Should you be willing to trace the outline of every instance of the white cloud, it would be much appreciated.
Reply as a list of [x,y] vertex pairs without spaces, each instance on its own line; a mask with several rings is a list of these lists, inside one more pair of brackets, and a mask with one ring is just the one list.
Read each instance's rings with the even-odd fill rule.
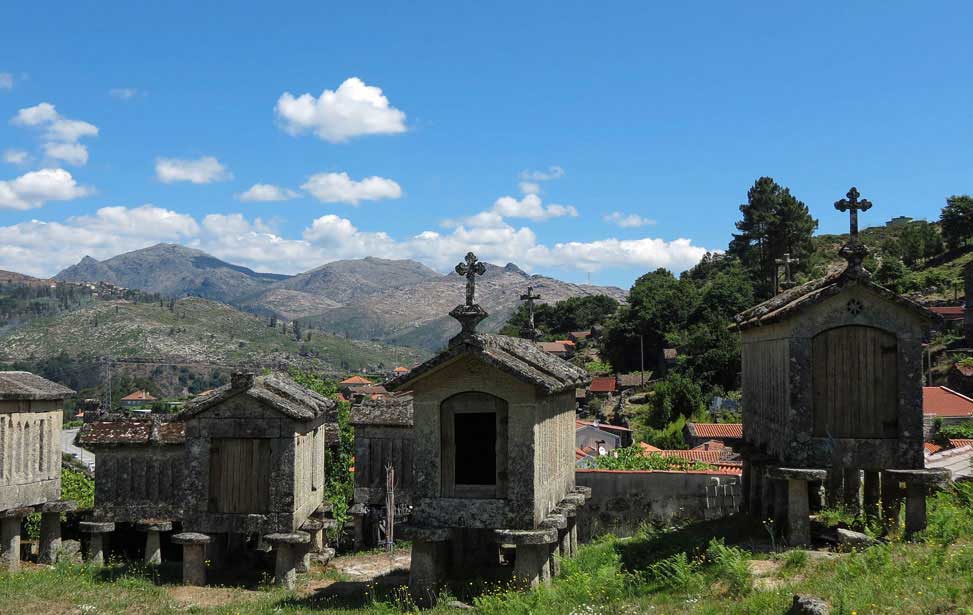
[[170,183],[182,181],[186,181],[196,184],[204,184],[232,179],[232,175],[225,166],[220,163],[214,156],[206,156],[196,159],[156,158],[156,177],[164,183]]
[[299,196],[297,192],[289,189],[270,184],[257,183],[252,186],[246,191],[236,196],[240,201],[249,202],[270,202],[290,200]]
[[24,164],[30,160],[30,155],[26,151],[14,149],[6,149],[3,154],[3,161],[9,164],[19,165]]
[[359,181],[352,180],[346,172],[339,173],[321,173],[310,176],[307,181],[301,187],[319,201],[345,203],[356,205],[361,201],[367,200],[372,201],[387,199],[397,199],[401,197],[402,191],[398,183],[390,179],[374,176],[365,178]]
[[109,91],[109,95],[120,100],[129,100],[144,93],[136,88],[114,88]]
[[88,151],[85,145],[74,143],[60,143],[52,142],[44,145],[44,152],[49,158],[63,161],[80,167],[88,162]]
[[494,203],[493,211],[502,216],[506,217],[525,218],[537,221],[566,216],[575,217],[579,214],[574,206],[567,205],[553,204],[545,206],[539,196],[535,194],[527,194],[519,200],[514,197],[508,196],[501,197]]
[[521,180],[537,182],[542,181],[549,181],[559,179],[565,175],[564,169],[559,166],[552,165],[545,171],[530,171],[526,170],[521,172],[520,176]]
[[0,90],[11,90],[14,85],[14,80],[13,75],[9,73],[4,72],[0,74]]
[[366,85],[360,78],[354,77],[345,80],[335,91],[325,89],[318,98],[306,93],[295,98],[290,92],[285,92],[276,103],[275,111],[284,129],[293,136],[312,132],[322,139],[334,143],[339,143],[358,136],[374,134],[391,134],[402,133],[407,130],[405,123],[406,117],[405,113],[391,106],[379,87]]
[[539,183],[533,182],[523,181],[519,183],[519,188],[522,194],[528,195],[529,194],[539,194],[541,191],[541,187]]
[[625,214],[617,211],[606,215],[603,218],[605,221],[616,225],[623,228],[635,228],[655,224],[656,220],[645,218],[637,214]]
[[87,147],[77,142],[82,138],[98,136],[99,132],[98,128],[90,123],[65,117],[59,114],[53,104],[43,102],[35,106],[21,109],[11,120],[12,124],[26,127],[43,128],[42,140],[45,153],[49,159],[62,161],[74,165],[85,165],[88,160]]
[[70,173],[63,169],[43,169],[38,171],[29,172],[13,180],[5,181],[0,181],[0,209],[10,209],[23,210],[41,207],[48,201],[70,200],[86,196],[93,191],[89,188],[78,185]]

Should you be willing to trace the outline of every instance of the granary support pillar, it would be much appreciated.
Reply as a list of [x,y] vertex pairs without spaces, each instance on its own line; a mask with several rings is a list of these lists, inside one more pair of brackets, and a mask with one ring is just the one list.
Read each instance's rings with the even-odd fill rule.
[[172,522],[165,520],[144,520],[137,523],[137,528],[141,531],[146,533],[145,546],[143,560],[146,564],[153,565],[158,565],[162,563],[160,539],[160,533],[172,531]]
[[568,558],[573,556],[571,541],[571,533],[569,528],[576,527],[577,508],[574,504],[562,503],[554,509],[553,513],[564,517],[566,522],[565,528],[558,531],[558,552],[562,558]]
[[845,468],[843,472],[844,477],[843,486],[843,504],[846,509],[853,514],[857,514],[861,509],[860,497],[861,493],[861,471],[857,468]]
[[27,507],[0,512],[0,556],[6,569],[12,572],[20,569],[21,534],[21,525],[23,517],[33,512],[33,508]]
[[273,546],[275,553],[275,583],[288,589],[294,589],[296,582],[296,576],[299,559],[303,560],[304,552],[308,547],[310,542],[310,536],[305,532],[295,532],[291,533],[277,533],[264,536],[264,540]]
[[436,605],[439,590],[449,568],[449,530],[438,528],[412,528],[409,534],[412,538],[411,559],[409,582],[409,591],[418,606],[428,607]]
[[80,531],[89,535],[88,556],[87,561],[96,566],[102,566],[105,562],[105,551],[108,535],[115,530],[115,524],[110,522],[84,521],[79,524]]
[[[558,506],[568,504],[575,506],[575,510],[582,507],[591,496],[591,490],[587,487],[576,487],[561,500]],[[576,516],[567,518],[567,530],[569,535],[570,547],[570,556],[574,556],[577,552],[579,544],[577,521],[577,514]]]
[[540,525],[541,528],[548,528],[555,529],[558,533],[554,542],[549,545],[550,549],[549,559],[550,565],[550,573],[551,577],[557,577],[560,571],[561,545],[561,533],[567,535],[568,518],[564,515],[553,511]]
[[935,469],[896,470],[889,470],[888,473],[906,483],[906,511],[905,528],[906,536],[910,537],[926,528],[927,520],[926,498],[933,488],[941,486],[949,480],[950,474],[947,469],[937,468]]
[[324,547],[324,525],[322,521],[310,518],[305,521],[300,530],[308,533],[310,539],[309,546],[309,553],[320,553]]
[[495,530],[496,541],[501,544],[511,544],[516,546],[514,569],[514,582],[525,588],[530,587],[535,587],[542,583],[548,583],[551,578],[550,565],[551,547],[557,540],[557,530],[552,528],[530,530]]
[[45,564],[54,564],[61,548],[61,514],[77,510],[77,503],[73,501],[56,501],[44,504],[40,507],[41,519],[39,555],[39,562]]
[[835,464],[828,472],[826,484],[826,502],[828,507],[837,508],[842,504],[843,494],[843,486],[844,472],[841,466]]
[[880,494],[881,490],[880,475],[879,471],[868,470],[864,471],[863,492],[863,510],[868,520],[877,520],[879,517]]
[[883,527],[887,531],[897,527],[901,508],[902,498],[902,491],[900,485],[900,479],[888,471],[883,471],[881,475],[881,504],[883,523]]
[[767,477],[778,481],[778,492],[784,492],[786,487],[786,516],[785,521],[788,543],[792,547],[809,545],[811,541],[810,530],[810,514],[809,483],[826,480],[827,470],[813,469],[770,467],[767,471]]
[[173,543],[183,545],[183,562],[182,566],[183,584],[193,586],[202,586],[206,584],[205,547],[212,540],[210,536],[201,533],[189,532],[183,532],[172,537]]

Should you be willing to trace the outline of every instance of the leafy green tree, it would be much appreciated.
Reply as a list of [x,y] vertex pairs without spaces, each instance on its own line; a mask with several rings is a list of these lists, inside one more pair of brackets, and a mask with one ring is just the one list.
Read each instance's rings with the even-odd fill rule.
[[924,221],[914,221],[904,226],[899,238],[899,252],[904,263],[912,267],[927,259],[942,253],[944,249],[942,237],[934,225]]
[[700,385],[691,378],[677,372],[672,372],[667,377],[656,384],[653,390],[654,394],[650,398],[651,414],[647,419],[647,424],[656,428],[664,427],[679,417],[689,418],[704,409],[703,394]]
[[883,286],[897,293],[903,292],[905,288],[908,271],[902,261],[897,258],[891,257],[887,257],[882,260],[881,264],[875,274],[875,280]]
[[941,212],[940,221],[943,237],[947,246],[951,249],[959,248],[970,244],[973,239],[973,197],[967,195],[947,197],[947,203]]
[[739,206],[743,218],[735,224],[739,232],[734,234],[727,253],[738,258],[751,276],[759,298],[769,297],[773,292],[776,273],[776,261],[787,253],[801,261],[792,266],[792,274],[804,271],[807,266],[806,262],[813,250],[812,235],[818,224],[811,216],[806,205],[794,197],[786,187],[782,187],[769,177],[760,177],[748,192],[748,202]]
[[[544,334],[565,334],[572,331],[586,330],[597,324],[601,324],[617,310],[619,303],[614,299],[604,295],[574,297],[551,304],[535,304],[535,327]],[[505,335],[518,336],[528,321],[527,305],[521,304],[503,327],[501,333]]]

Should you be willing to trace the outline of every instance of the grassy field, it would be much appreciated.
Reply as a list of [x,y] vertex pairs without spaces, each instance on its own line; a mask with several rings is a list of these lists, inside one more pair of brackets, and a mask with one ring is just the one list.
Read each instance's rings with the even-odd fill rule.
[[[867,613],[938,614],[973,614],[973,486],[936,496],[930,503],[930,528],[917,542],[906,542],[896,538],[863,550],[840,553],[748,549],[745,518],[682,528],[648,529],[630,539],[603,538],[582,548],[577,558],[562,562],[561,575],[550,585],[526,593],[494,588],[468,600],[480,614],[595,615],[621,613],[674,613],[728,615],[784,614],[796,592],[829,600],[836,615],[863,615]],[[331,570],[312,573],[296,593],[259,585],[253,588],[186,588],[176,585],[177,570],[119,566],[97,569],[77,565],[60,565],[54,568],[36,567],[16,575],[0,574],[0,613],[209,613],[218,614],[397,613],[416,609],[396,590],[381,592],[368,585],[354,586]],[[351,599],[326,598],[331,583],[352,585]],[[457,612],[446,604],[453,598],[445,595],[431,613]]]

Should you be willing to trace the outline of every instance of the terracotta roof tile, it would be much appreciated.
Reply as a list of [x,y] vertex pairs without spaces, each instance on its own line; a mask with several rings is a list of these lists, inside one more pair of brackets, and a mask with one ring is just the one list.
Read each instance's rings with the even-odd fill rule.
[[614,376],[607,377],[599,377],[593,378],[589,388],[590,391],[595,392],[609,392],[607,393],[615,392],[617,388],[617,382]]
[[355,375],[340,381],[340,385],[370,385],[374,383],[370,380],[361,376]]
[[959,448],[965,446],[973,446],[973,439],[959,438],[954,439],[949,439],[949,443],[952,448]]
[[973,399],[945,387],[923,387],[923,414],[944,417],[956,417],[973,416]]
[[155,401],[158,399],[152,395],[148,392],[144,390],[137,390],[122,398],[121,397],[121,401]]
[[940,451],[943,447],[937,444],[930,442],[925,442],[924,445],[925,452],[929,454],[933,454]]
[[631,432],[632,430],[626,427],[613,425],[605,423],[598,423],[580,420],[576,420],[576,427],[583,426],[591,426],[600,429],[612,431]]
[[742,423],[688,423],[687,426],[690,433],[693,437],[712,439],[742,439],[743,435],[742,427]]

